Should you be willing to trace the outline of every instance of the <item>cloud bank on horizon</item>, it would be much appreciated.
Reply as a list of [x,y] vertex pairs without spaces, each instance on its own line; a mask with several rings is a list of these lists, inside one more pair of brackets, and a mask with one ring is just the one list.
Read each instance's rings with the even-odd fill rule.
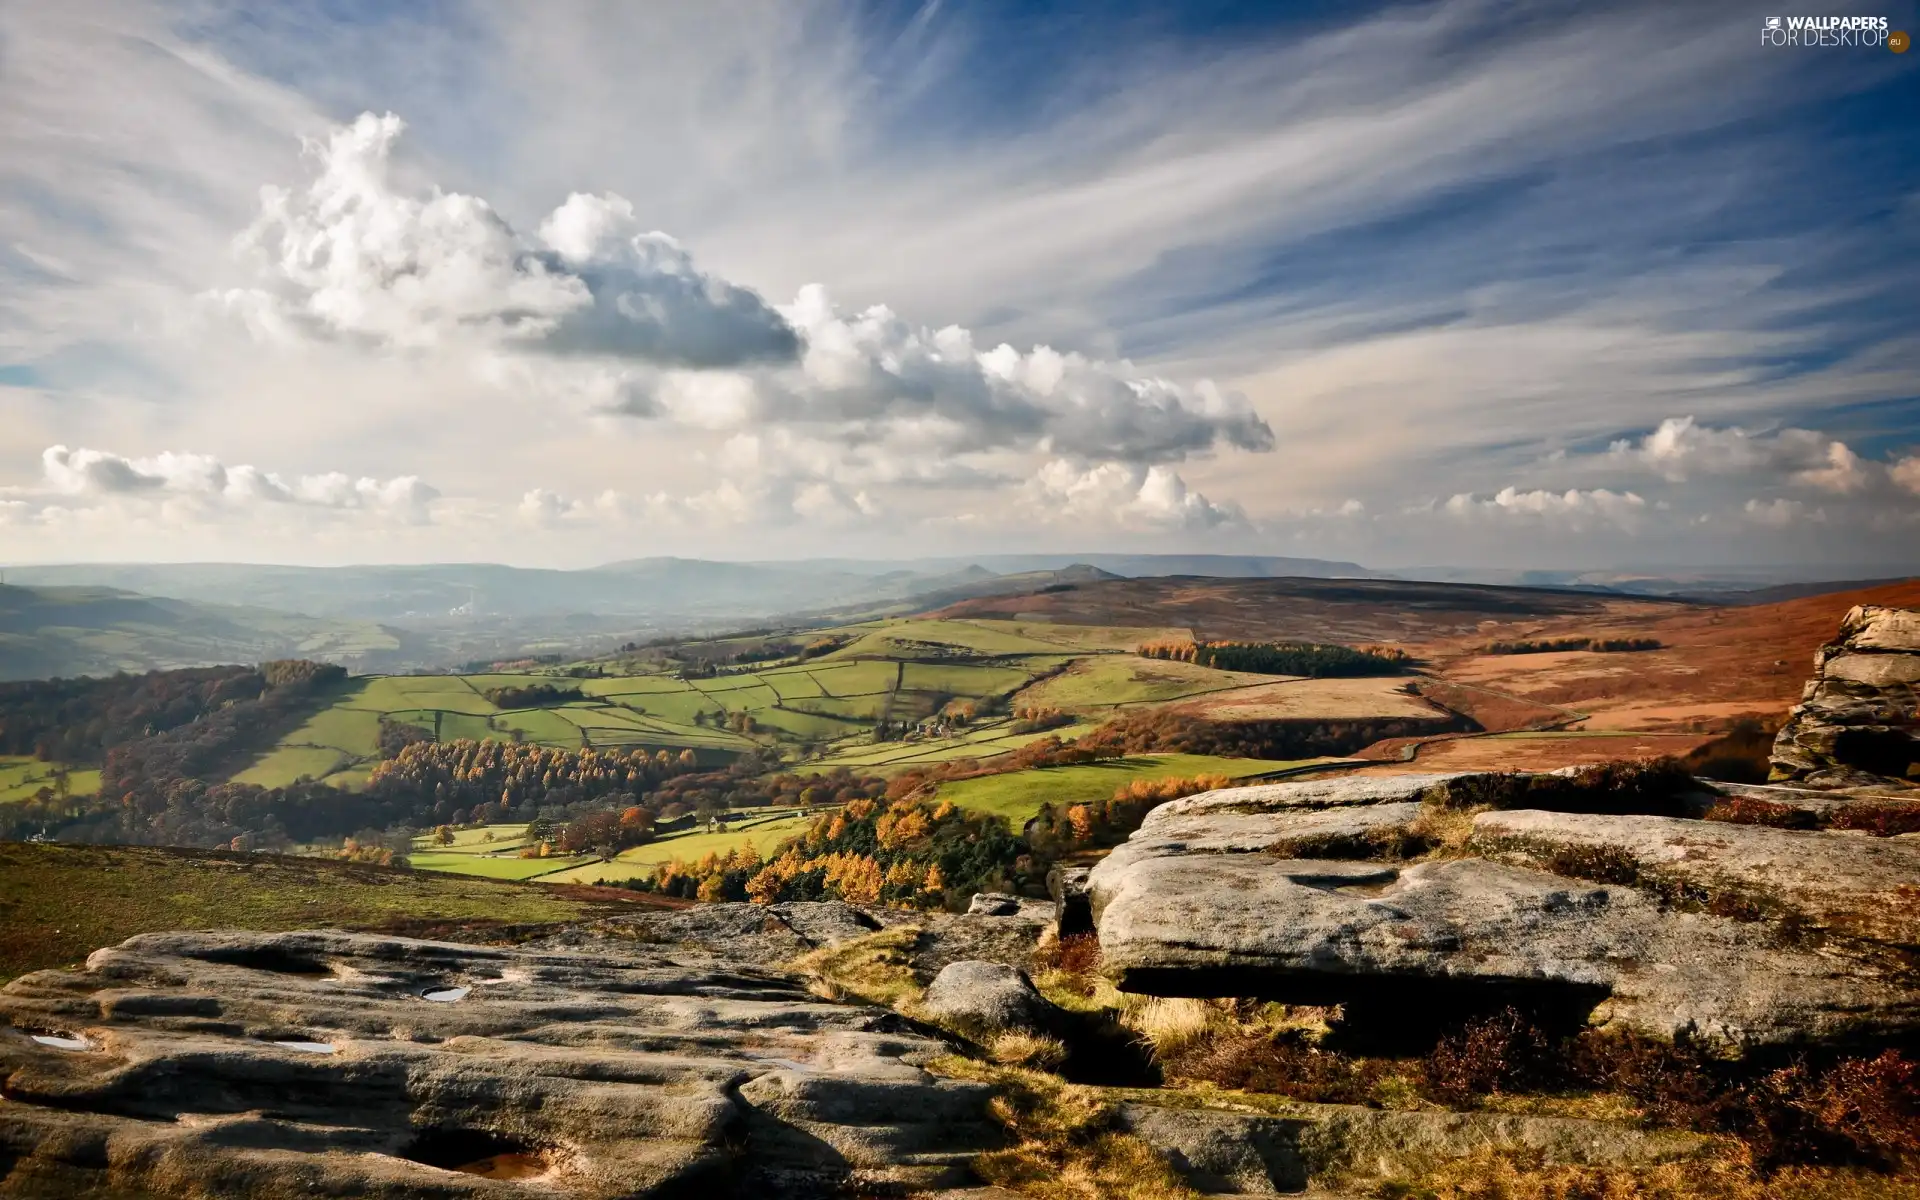
[[1884,118],[1920,100],[1920,72],[1895,56],[1766,54],[1737,6],[1552,6],[1520,23],[1466,0],[1325,15],[1116,9],[1099,17],[932,5],[896,17],[855,6],[740,1],[699,11],[451,5],[410,13],[291,3],[268,17],[220,5],[21,6],[0,15],[0,467],[0,561],[219,558],[318,561],[487,559],[565,565],[661,552],[723,557],[1070,549],[1198,550],[1497,565],[1768,561],[1920,568],[1919,163],[1889,148]]

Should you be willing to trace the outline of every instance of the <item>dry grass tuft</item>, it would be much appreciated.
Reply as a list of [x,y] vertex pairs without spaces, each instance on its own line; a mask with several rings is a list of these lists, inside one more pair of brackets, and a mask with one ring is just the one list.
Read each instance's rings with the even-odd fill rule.
[[1920,1200],[1920,1179],[1891,1177],[1870,1171],[1815,1168],[1792,1168],[1769,1175],[1757,1172],[1749,1158],[1737,1145],[1713,1157],[1642,1168],[1612,1168],[1546,1164],[1535,1154],[1486,1150],[1469,1157],[1438,1164],[1414,1178],[1395,1178],[1376,1185],[1370,1193],[1379,1200]]
[[1011,1030],[994,1036],[986,1048],[991,1061],[1008,1066],[1026,1067],[1037,1070],[1054,1071],[1066,1062],[1069,1052],[1067,1045],[1057,1038]]
[[922,933],[918,927],[902,926],[810,952],[787,964],[788,968],[808,977],[811,989],[826,1000],[839,1001],[852,998],[909,1012],[924,995],[925,983],[911,965],[909,956]]
[[1227,1028],[1231,1021],[1221,1007],[1206,1000],[1127,995],[1119,1019],[1121,1025],[1137,1034],[1150,1045],[1155,1059],[1164,1062],[1177,1057],[1189,1047]]
[[998,1091],[990,1110],[1014,1140],[1012,1147],[978,1156],[973,1170],[988,1183],[1040,1200],[1201,1200],[1198,1193],[1184,1185],[1171,1166],[1142,1141],[1116,1128],[1114,1106],[1100,1089],[1067,1084],[1053,1076],[1017,1067],[995,1066],[961,1058],[948,1058],[931,1065],[942,1074],[991,1082]]

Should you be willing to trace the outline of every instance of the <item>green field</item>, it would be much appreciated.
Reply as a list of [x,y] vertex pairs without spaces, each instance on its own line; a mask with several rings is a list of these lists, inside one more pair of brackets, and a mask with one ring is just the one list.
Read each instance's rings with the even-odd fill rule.
[[1225,671],[1182,662],[1148,659],[1126,653],[1082,658],[1066,671],[1023,691],[1017,698],[1018,704],[1074,710],[1099,710],[1139,704],[1164,703],[1226,690],[1270,684],[1289,677]]
[[448,924],[485,926],[577,921],[627,910],[625,905],[571,898],[534,886],[291,857],[156,848],[0,843],[0,983],[28,971],[80,963],[92,950],[140,933],[178,929],[239,928],[270,931],[309,928],[383,929],[429,935]]
[[814,819],[811,815],[798,815],[739,824],[725,832],[711,833],[692,831],[662,839],[625,851],[614,861],[599,861],[572,868],[546,878],[547,882],[593,883],[604,881],[613,885],[629,879],[651,875],[657,865],[676,859],[692,862],[709,853],[724,853],[749,844],[766,856],[783,842],[805,831]]
[[801,771],[826,771],[843,765],[857,772],[884,774],[964,757],[991,758],[1050,735],[1067,741],[1093,729],[1095,724],[1083,722],[1036,733],[1013,733],[1011,719],[999,719],[976,725],[951,738],[889,741],[877,744],[864,737],[836,745],[830,753],[801,767]]
[[562,857],[546,858],[520,858],[516,852],[507,852],[497,857],[488,855],[417,850],[409,853],[409,865],[417,870],[473,876],[492,879],[521,881],[553,875],[565,869],[575,860]]
[[1289,769],[1317,760],[1280,761],[1179,754],[1150,754],[1068,766],[1037,768],[939,784],[938,796],[961,807],[1003,815],[1017,827],[1036,815],[1043,804],[1065,805],[1109,798],[1118,788],[1134,780],[1217,775],[1238,778]]
[[[52,773],[59,764],[42,762],[32,758],[0,755],[0,804],[29,799],[43,787],[54,788]],[[101,772],[97,769],[70,769],[68,778],[69,794],[75,796],[92,795],[98,791]]]
[[430,850],[442,853],[484,854],[506,849],[516,849],[524,843],[527,825],[518,823],[463,828],[452,830],[454,840],[451,845],[442,846],[429,834],[418,836],[414,842],[416,851]]

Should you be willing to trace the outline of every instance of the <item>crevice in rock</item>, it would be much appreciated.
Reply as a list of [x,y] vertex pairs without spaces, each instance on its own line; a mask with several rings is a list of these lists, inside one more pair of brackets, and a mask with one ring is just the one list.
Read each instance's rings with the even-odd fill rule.
[[551,1149],[490,1130],[466,1128],[436,1128],[422,1131],[399,1152],[399,1157],[440,1169],[503,1180],[536,1178],[552,1169]]
[[1341,1007],[1342,1015],[1329,1037],[1328,1048],[1356,1053],[1402,1055],[1426,1053],[1446,1032],[1511,1009],[1538,1029],[1555,1034],[1570,1034],[1586,1027],[1594,1010],[1611,995],[1609,987],[1552,980],[1465,979],[1279,971],[1248,967],[1192,968],[1135,968],[1124,970],[1117,984],[1122,990],[1159,996],[1236,997],[1304,1006]]
[[207,962],[306,978],[326,978],[334,973],[332,967],[313,956],[299,953],[284,947],[268,944],[208,947],[193,956]]

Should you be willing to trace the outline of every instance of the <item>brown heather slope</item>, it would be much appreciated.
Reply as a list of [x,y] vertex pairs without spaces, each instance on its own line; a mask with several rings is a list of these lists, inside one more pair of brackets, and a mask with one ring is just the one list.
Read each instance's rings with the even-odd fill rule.
[[[1450,683],[1490,690],[1531,702],[1592,714],[1574,729],[1677,732],[1723,728],[1742,716],[1776,724],[1799,698],[1817,647],[1833,637],[1845,612],[1858,603],[1920,608],[1920,579],[1747,607],[1696,606],[1654,614],[1601,613],[1489,624],[1473,634],[1442,637],[1416,647],[1433,674]],[[1627,653],[1562,652],[1518,655],[1481,654],[1489,642],[1572,637],[1655,637],[1662,649]]]

